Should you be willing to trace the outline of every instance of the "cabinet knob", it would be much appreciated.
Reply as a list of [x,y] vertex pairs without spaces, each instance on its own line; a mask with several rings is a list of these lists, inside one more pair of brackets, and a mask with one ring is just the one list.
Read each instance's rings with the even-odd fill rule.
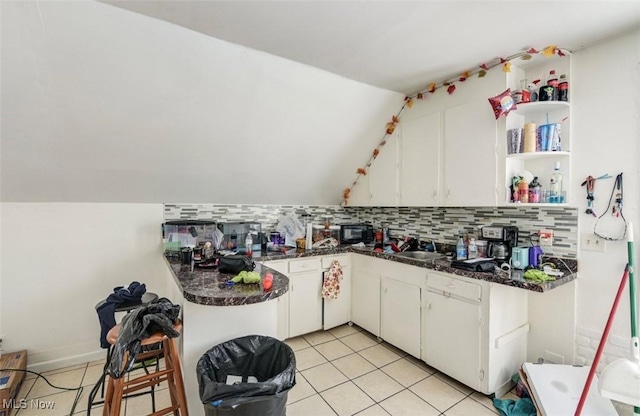
[[448,199],[450,195],[451,194],[450,189],[451,188],[447,188],[447,190],[446,195]]

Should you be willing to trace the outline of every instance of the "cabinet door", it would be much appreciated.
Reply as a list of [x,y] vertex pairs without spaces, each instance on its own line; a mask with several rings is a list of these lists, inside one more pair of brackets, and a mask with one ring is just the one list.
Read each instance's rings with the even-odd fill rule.
[[352,271],[351,281],[352,285],[351,300],[352,301],[351,312],[352,321],[358,325],[376,336],[380,336],[380,275],[364,270],[359,270],[354,267]]
[[438,193],[440,177],[440,153],[441,113],[439,112],[401,123],[400,158],[400,206],[438,206]]
[[276,300],[278,304],[277,305],[277,312],[278,316],[277,325],[277,338],[280,340],[284,340],[289,338],[289,298],[290,294],[288,290],[284,295],[279,296]]
[[315,331],[322,328],[322,299],[321,295],[322,281],[322,276],[321,272],[315,270],[310,272],[293,273],[289,275],[290,282],[289,305],[289,337],[293,337]]
[[481,354],[480,337],[480,321],[481,313],[480,304],[458,299],[441,291],[435,293],[430,289],[426,289],[426,306],[424,315],[425,335],[422,359],[428,364],[470,387],[480,391],[480,358]]
[[371,206],[397,206],[397,177],[398,179],[397,160],[398,152],[397,147],[398,143],[397,133],[388,137],[386,145],[382,147],[379,154],[372,164],[368,172],[371,195]]
[[326,330],[345,324],[351,320],[351,284],[350,267],[342,267],[343,278],[340,284],[340,293],[337,299],[323,299],[323,328]]
[[416,357],[420,357],[421,323],[421,288],[391,279],[383,277],[382,282],[381,311],[381,337],[386,341],[395,346]]
[[497,123],[487,101],[478,99],[446,110],[444,114],[444,187],[443,204],[449,206],[492,206],[497,204],[497,157],[496,153]]

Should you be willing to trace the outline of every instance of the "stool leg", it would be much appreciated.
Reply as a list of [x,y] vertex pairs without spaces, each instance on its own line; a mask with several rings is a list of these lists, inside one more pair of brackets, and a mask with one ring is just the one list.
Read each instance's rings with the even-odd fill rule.
[[92,407],[93,406],[98,389],[101,389],[101,398],[105,398],[106,371],[109,365],[110,361],[111,346],[108,346],[107,353],[105,363],[102,374],[94,386],[89,394],[88,402],[87,407],[87,416],[90,416]]
[[179,403],[182,416],[188,416],[188,411],[182,373],[181,366],[174,338],[167,339],[168,346],[168,350],[170,354],[171,360],[171,364],[173,371],[173,377],[175,382],[177,397]]
[[[113,395],[109,401],[110,403],[109,416],[118,416],[120,415],[123,398],[124,377],[116,379],[112,381],[114,386],[112,391]],[[105,397],[105,406],[107,402]]]
[[104,388],[105,388],[104,384],[104,379],[108,365],[109,365],[111,352],[111,345],[109,345],[107,349],[107,355],[106,357],[104,369],[102,377],[102,383],[101,398],[104,398],[105,391]]
[[113,380],[110,376],[108,379],[108,384],[106,394],[104,400],[103,412],[103,416],[109,416],[109,413],[114,392],[114,384]]

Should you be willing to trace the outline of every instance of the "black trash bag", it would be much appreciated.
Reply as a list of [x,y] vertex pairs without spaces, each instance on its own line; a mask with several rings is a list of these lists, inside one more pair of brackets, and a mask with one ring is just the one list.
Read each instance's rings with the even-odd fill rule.
[[[221,409],[234,409],[240,406],[263,401],[260,405],[262,414],[272,414],[266,410],[270,405],[263,400],[269,396],[279,403],[271,403],[272,407],[284,408],[287,393],[295,384],[295,356],[292,349],[286,344],[272,337],[256,335],[252,335],[234,339],[215,346],[206,352],[197,363],[197,373],[200,397],[206,409],[209,404]],[[238,381],[234,384],[227,384],[227,376],[236,376],[242,378],[242,382]],[[255,377],[258,382],[250,382],[249,377]]]
[[167,298],[160,298],[136,309],[129,313],[123,318],[117,342],[113,347],[107,372],[112,378],[120,378],[133,367],[137,354],[141,352],[141,340],[159,332],[163,333],[171,338],[179,337],[180,333],[174,330],[173,326],[177,322],[181,306],[172,304]]

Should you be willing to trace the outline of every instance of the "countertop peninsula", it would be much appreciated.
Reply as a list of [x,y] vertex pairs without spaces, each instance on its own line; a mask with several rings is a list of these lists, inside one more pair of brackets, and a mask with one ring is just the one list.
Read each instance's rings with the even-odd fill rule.
[[[179,261],[165,257],[173,274],[175,280],[182,292],[185,299],[191,302],[203,305],[222,306],[237,306],[265,302],[285,294],[289,289],[289,281],[288,277],[259,263],[256,258],[256,268],[253,270],[261,275],[261,283],[248,284],[240,283],[232,285],[227,284],[235,275],[220,272],[216,269],[200,268],[195,265],[183,264]],[[265,290],[263,286],[264,275],[270,271],[273,275],[273,284],[271,290]]]

